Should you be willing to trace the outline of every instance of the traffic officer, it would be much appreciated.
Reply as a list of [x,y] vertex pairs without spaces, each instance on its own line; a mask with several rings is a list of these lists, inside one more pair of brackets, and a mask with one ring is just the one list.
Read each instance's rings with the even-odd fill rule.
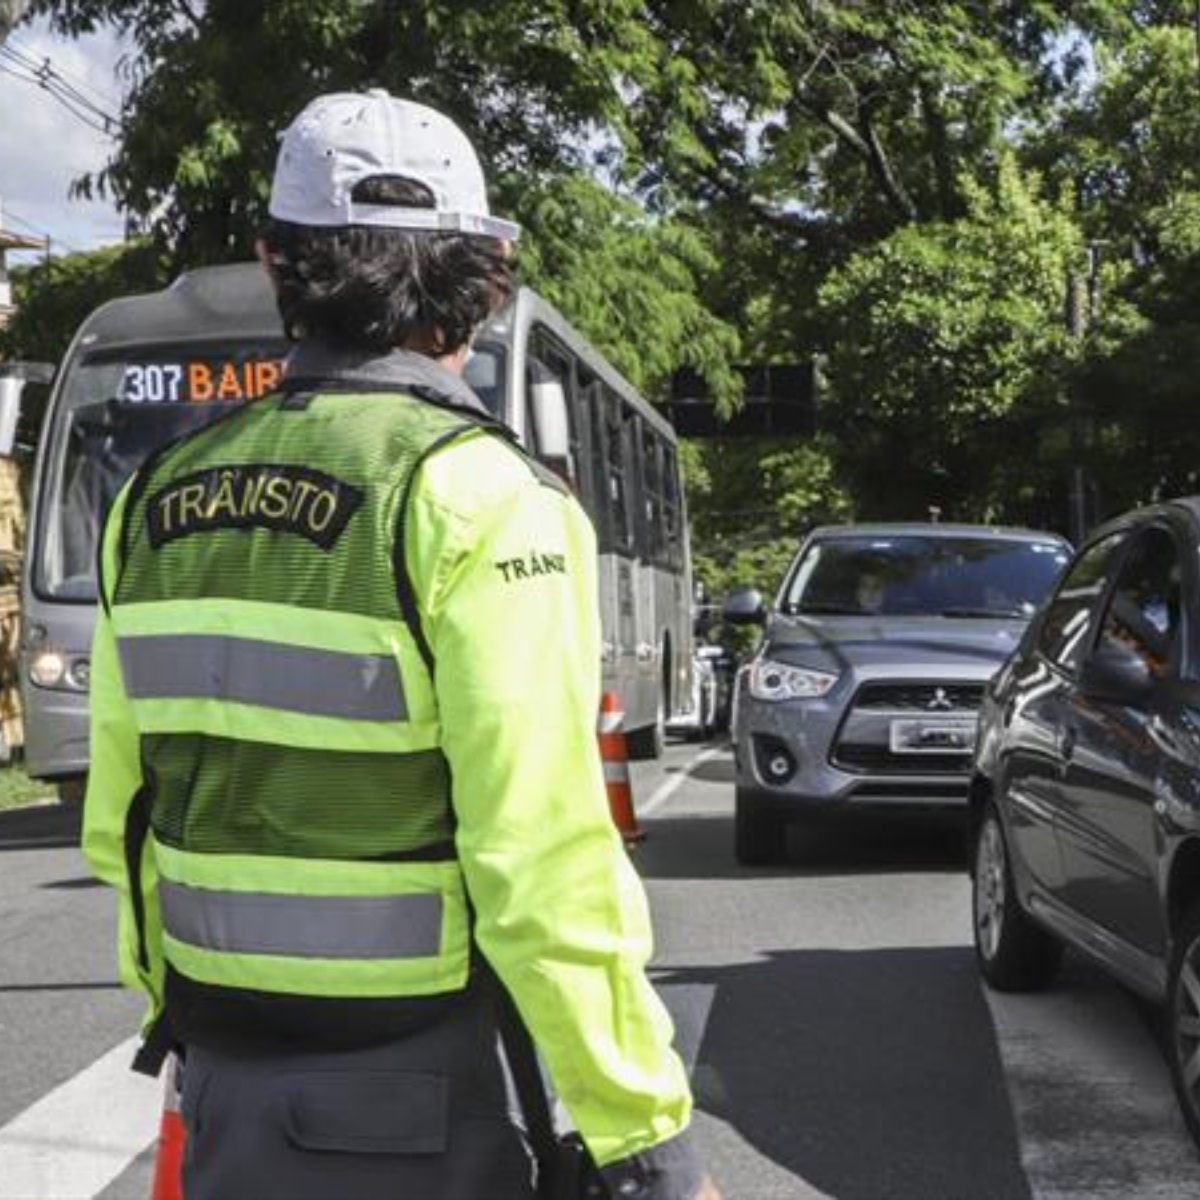
[[187,1199],[519,1200],[532,1195],[530,1154],[512,1109],[497,1033],[497,976],[516,1006],[612,1195],[670,1200],[714,1197],[689,1136],[691,1097],[666,1014],[643,973],[652,942],[644,893],[608,817],[595,736],[600,655],[595,542],[585,515],[557,480],[517,447],[461,379],[473,334],[513,293],[509,247],[518,227],[489,215],[481,167],[467,137],[440,112],[378,92],[322,96],[284,134],[270,197],[271,223],[260,246],[293,347],[282,390],[155,454],[120,493],[106,523],[92,681],[91,769],[83,846],[98,875],[120,888],[120,974],[149,998],[142,1065],[154,1070],[166,1045],[184,1046]]

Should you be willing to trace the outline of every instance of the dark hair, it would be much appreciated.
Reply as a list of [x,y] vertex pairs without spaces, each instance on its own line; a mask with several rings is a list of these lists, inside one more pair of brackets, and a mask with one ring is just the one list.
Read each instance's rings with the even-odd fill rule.
[[[515,288],[515,274],[501,241],[472,235],[411,232],[371,226],[325,227],[304,226],[272,219],[263,235],[276,278],[279,310],[289,338],[314,337],[383,352],[416,341],[427,343],[433,354],[449,354],[466,344],[480,324],[507,302]],[[423,184],[393,176],[361,180],[351,195],[356,202],[433,208],[434,196]]]

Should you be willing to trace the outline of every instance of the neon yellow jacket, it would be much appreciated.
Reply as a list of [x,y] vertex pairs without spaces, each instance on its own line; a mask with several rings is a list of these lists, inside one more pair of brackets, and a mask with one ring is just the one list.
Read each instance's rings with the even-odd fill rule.
[[[407,558],[424,630],[434,653],[442,748],[452,768],[457,854],[476,916],[475,939],[518,1005],[566,1106],[600,1165],[622,1161],[671,1139],[689,1123],[691,1100],[684,1069],[671,1047],[672,1024],[644,975],[652,939],[644,892],[609,818],[595,735],[600,655],[595,542],[590,525],[575,500],[539,483],[519,457],[494,437],[478,432],[440,449],[420,467],[411,500]],[[137,712],[123,684],[111,619],[101,611],[95,635],[92,676],[91,773],[85,812],[84,850],[98,875],[121,890],[119,953],[122,980],[147,994],[151,1019],[161,1008],[163,965],[153,849],[143,859],[148,967],[139,967],[124,855],[125,822],[130,800],[141,782]],[[113,579],[125,489],[106,525],[102,577]]]

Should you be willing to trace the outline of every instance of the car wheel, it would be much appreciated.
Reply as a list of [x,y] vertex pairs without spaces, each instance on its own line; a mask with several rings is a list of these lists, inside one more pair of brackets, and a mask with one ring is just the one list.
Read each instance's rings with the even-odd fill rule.
[[995,806],[989,803],[980,826],[975,844],[972,866],[973,884],[973,923],[976,955],[980,970],[988,984],[1001,991],[1025,991],[1045,988],[1051,983],[1061,962],[1064,947],[1024,912],[1017,899],[1004,831]]
[[1179,1103],[1193,1139],[1200,1145],[1200,904],[1187,912],[1173,943],[1169,971],[1168,1002],[1168,1050],[1172,1077]]
[[734,849],[735,858],[740,864],[748,866],[768,865],[782,862],[786,856],[787,822],[777,813],[767,810],[755,800],[752,792],[739,788],[735,792]]

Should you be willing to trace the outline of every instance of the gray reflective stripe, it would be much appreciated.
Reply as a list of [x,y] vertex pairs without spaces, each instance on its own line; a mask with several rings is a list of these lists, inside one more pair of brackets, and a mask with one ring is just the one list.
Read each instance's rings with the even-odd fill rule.
[[227,892],[196,888],[160,879],[158,886],[164,928],[171,937],[187,944],[215,951],[308,958],[353,959],[392,959],[436,956],[440,950],[443,900],[439,893],[424,893],[396,896],[302,896],[249,892]]
[[172,634],[120,638],[119,651],[126,690],[135,699],[178,698],[220,699],[316,715],[367,720],[406,720],[407,710],[398,664],[389,656],[346,653],[250,639],[204,634]]

